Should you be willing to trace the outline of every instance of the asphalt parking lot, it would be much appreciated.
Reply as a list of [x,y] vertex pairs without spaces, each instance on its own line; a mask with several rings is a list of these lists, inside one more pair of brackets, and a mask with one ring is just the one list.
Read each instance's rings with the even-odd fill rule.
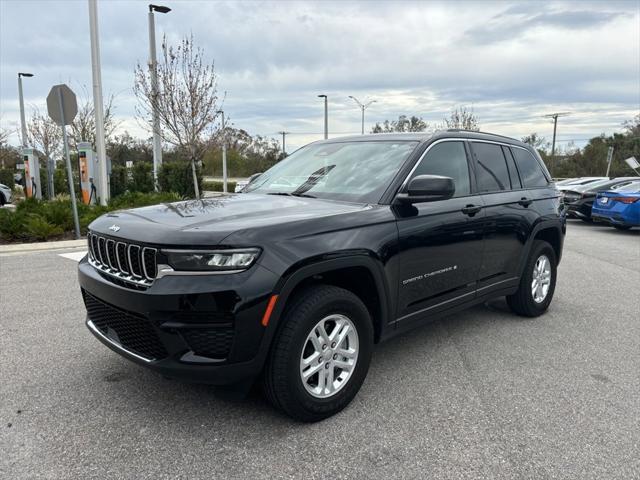
[[76,262],[55,252],[0,256],[0,479],[58,478],[205,478],[209,479],[300,478],[520,478],[631,479],[640,477],[640,230],[627,232],[570,221],[554,302],[545,317],[527,320],[509,314],[502,300],[441,320],[377,347],[369,375],[357,399],[342,413],[319,424],[299,424],[273,411],[257,392],[241,403],[222,398],[211,387],[172,382],[122,359],[95,340],[84,326],[84,312],[76,278]]

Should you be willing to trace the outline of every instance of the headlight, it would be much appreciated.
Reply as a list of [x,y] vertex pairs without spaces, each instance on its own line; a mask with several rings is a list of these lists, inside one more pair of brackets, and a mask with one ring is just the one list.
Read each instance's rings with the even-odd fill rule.
[[167,263],[176,270],[181,271],[224,271],[245,270],[252,266],[260,254],[260,249],[256,248],[249,248],[247,249],[211,250],[196,251],[198,250],[181,251],[179,250],[162,250],[167,258]]

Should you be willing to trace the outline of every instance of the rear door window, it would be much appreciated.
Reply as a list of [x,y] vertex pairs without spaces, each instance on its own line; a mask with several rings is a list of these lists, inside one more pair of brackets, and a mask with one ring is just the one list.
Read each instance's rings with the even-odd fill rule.
[[526,188],[543,187],[548,185],[548,182],[538,161],[531,153],[524,149],[520,148],[511,148],[518,168],[523,185]]
[[511,184],[512,189],[518,189],[522,188],[521,182],[519,176],[513,157],[509,148],[504,146],[502,146],[503,152],[506,158]]
[[478,192],[490,192],[510,190],[511,184],[506,161],[501,146],[496,144],[477,142],[472,142],[472,148],[474,156],[476,160],[476,171]]

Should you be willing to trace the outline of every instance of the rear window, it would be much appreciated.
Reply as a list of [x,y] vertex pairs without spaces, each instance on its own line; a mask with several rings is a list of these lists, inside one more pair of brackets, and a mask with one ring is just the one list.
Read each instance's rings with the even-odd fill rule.
[[627,184],[621,187],[616,189],[617,192],[638,193],[640,193],[640,182],[634,182],[630,184]]
[[516,162],[522,183],[525,188],[542,187],[547,186],[548,182],[538,161],[530,152],[521,148],[511,148]]
[[511,189],[509,173],[503,152],[500,145],[492,144],[488,143],[472,142],[472,146],[477,165],[477,178],[478,190],[481,192],[491,192]]

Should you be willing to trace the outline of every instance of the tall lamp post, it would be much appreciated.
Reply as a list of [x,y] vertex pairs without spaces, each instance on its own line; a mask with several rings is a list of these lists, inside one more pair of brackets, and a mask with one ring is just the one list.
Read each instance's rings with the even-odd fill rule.
[[349,98],[351,98],[358,105],[361,110],[361,119],[362,117],[361,126],[361,134],[364,135],[364,128],[365,120],[364,122],[365,116],[365,111],[371,104],[376,103],[376,100],[372,100],[364,104],[363,104],[355,97],[350,95]]
[[223,173],[223,192],[227,193],[228,189],[227,188],[227,171],[226,148],[226,134],[225,117],[223,109],[216,112],[222,115],[222,122],[221,126],[222,130],[222,151]]
[[157,63],[156,50],[154,11],[161,13],[167,13],[171,11],[170,7],[149,4],[148,20],[149,30],[149,65],[152,95],[153,137],[153,168],[154,186],[157,191],[158,187],[158,172],[162,162],[162,143],[157,101],[158,93]]
[[23,96],[22,77],[27,77],[27,78],[35,76],[32,73],[18,72],[18,84],[19,98],[20,112],[21,126],[22,146],[26,148],[27,146],[27,134],[25,118],[24,101]]
[[324,139],[328,139],[328,98],[326,94],[322,94],[317,96],[320,98],[324,98]]

